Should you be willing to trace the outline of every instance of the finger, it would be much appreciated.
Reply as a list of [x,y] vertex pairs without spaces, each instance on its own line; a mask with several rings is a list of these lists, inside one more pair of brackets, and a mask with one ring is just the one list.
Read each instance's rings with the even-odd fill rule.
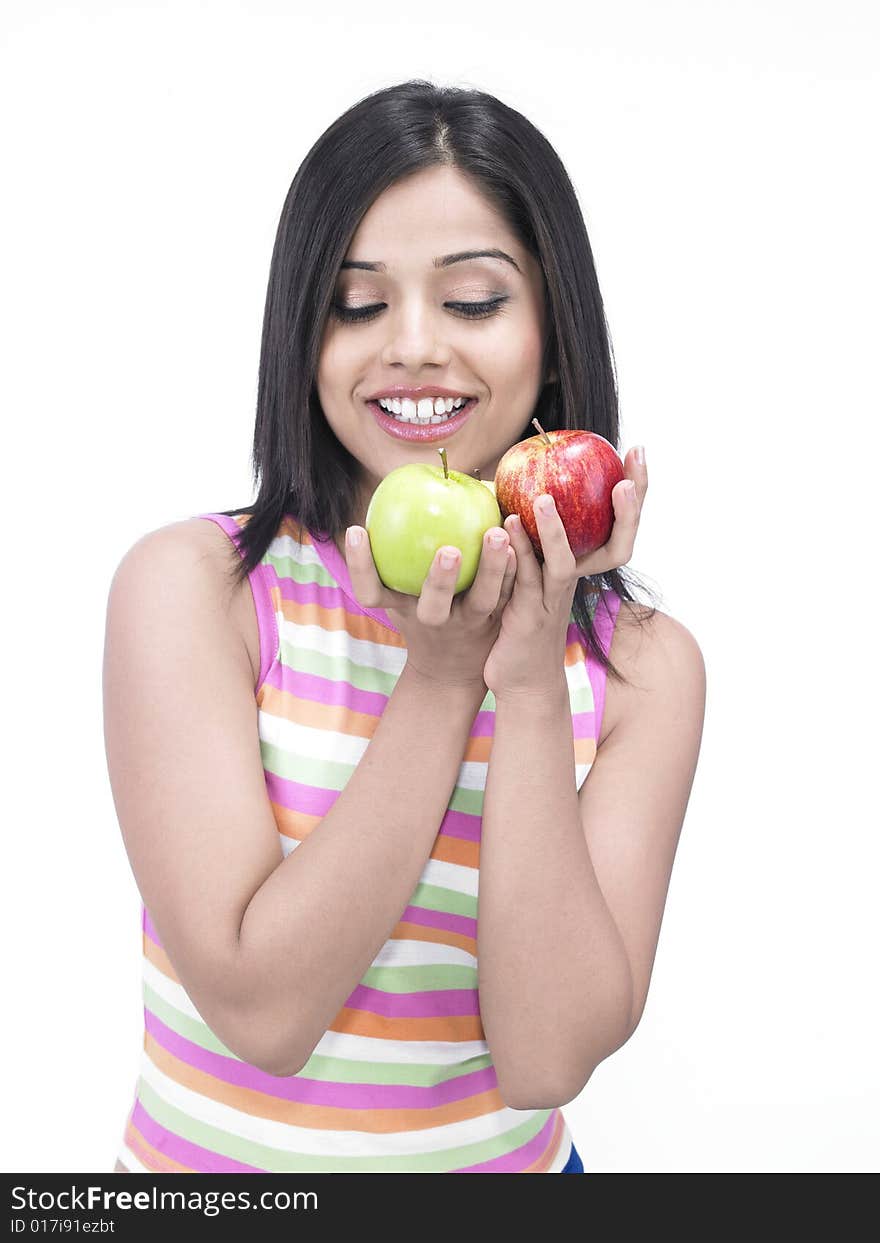
[[543,574],[528,533],[526,532],[518,515],[512,513],[504,521],[504,526],[510,536],[511,544],[516,555],[516,579],[524,588],[533,590],[543,590]]
[[454,598],[456,584],[461,566],[461,554],[458,548],[448,545],[443,545],[438,549],[422,587],[416,610],[417,619],[425,625],[440,626],[448,620]]
[[627,565],[632,556],[640,517],[640,506],[637,488],[633,480],[621,480],[612,491],[612,503],[614,511],[614,520],[609,538],[605,544],[577,562],[576,571],[579,577],[598,574]]
[[497,604],[492,611],[497,614],[503,611],[512,596],[515,585],[517,570],[516,554],[512,547],[508,545],[507,550],[507,561]]
[[[357,602],[363,607],[380,608],[401,607],[409,597],[385,586],[380,579],[373,557],[368,532],[362,527],[354,526],[346,529],[345,557],[351,583]],[[352,537],[360,533],[360,542],[352,543]]]
[[462,608],[484,617],[490,615],[496,609],[508,561],[509,536],[504,528],[495,526],[490,528],[484,533],[479,564],[474,582],[464,594],[462,601]]
[[544,558],[543,567],[543,587],[560,592],[568,589],[576,575],[576,560],[570,546],[566,531],[555,505],[554,498],[549,494],[542,494],[535,498],[533,509]]
[[648,487],[648,477],[645,456],[644,445],[639,445],[632,448],[625,457],[625,475],[635,483],[639,510],[641,510]]

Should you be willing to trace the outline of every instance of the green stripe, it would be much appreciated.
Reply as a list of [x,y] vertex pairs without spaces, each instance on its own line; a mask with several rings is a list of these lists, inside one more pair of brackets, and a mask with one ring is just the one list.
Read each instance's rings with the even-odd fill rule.
[[347,682],[358,690],[390,696],[398,680],[399,674],[362,663],[355,663],[345,651],[335,654],[321,652],[314,649],[292,644],[282,637],[280,643],[281,663],[292,672],[305,673],[333,682]]
[[299,1073],[303,1077],[327,1082],[366,1083],[378,1085],[395,1085],[430,1086],[451,1081],[475,1073],[492,1065],[491,1053],[469,1058],[464,1062],[445,1065],[435,1064],[380,1062],[358,1062],[322,1054],[313,1054]]
[[177,1034],[203,1049],[240,1061],[242,1060],[224,1045],[204,1023],[185,1014],[171,1005],[150,987],[145,981],[143,987],[143,1002],[146,1008]]
[[478,898],[432,884],[420,883],[409,900],[407,905],[449,914],[461,915],[476,919],[478,907]]
[[[264,739],[260,739],[260,753],[264,769],[278,777],[318,789],[340,792],[344,789],[356,770],[357,765],[303,754],[287,750]],[[484,790],[455,786],[447,807],[453,811],[480,817],[482,813]]]
[[322,586],[337,587],[338,585],[329,572],[320,561],[313,562],[303,562],[288,554],[275,554],[269,549],[263,559],[263,563],[273,567],[280,580],[286,578],[300,584],[308,584],[315,583]]
[[412,965],[405,966],[369,968],[361,980],[362,985],[379,989],[385,992],[399,994],[424,991],[478,988],[478,972],[476,966],[445,964]]
[[[161,1126],[188,1141],[220,1155],[270,1173],[299,1172],[360,1173],[449,1172],[456,1169],[485,1162],[505,1154],[529,1142],[545,1125],[553,1110],[542,1111],[504,1134],[490,1139],[437,1152],[368,1157],[364,1156],[342,1157],[334,1155],[317,1156],[285,1151],[235,1136],[214,1126],[197,1121],[159,1097],[150,1085],[141,1077],[138,1084],[138,1096],[144,1109]],[[400,1144],[407,1144],[406,1132],[400,1135]],[[363,1143],[369,1144],[371,1136],[366,1132]]]

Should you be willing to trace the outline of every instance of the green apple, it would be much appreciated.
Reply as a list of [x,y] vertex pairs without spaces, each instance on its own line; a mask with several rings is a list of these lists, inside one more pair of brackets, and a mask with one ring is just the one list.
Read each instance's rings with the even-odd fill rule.
[[492,526],[501,525],[501,514],[493,491],[482,481],[447,467],[445,448],[440,448],[442,467],[423,463],[411,463],[392,470],[381,482],[371,497],[364,524],[369,536],[373,559],[381,581],[389,588],[410,595],[419,596],[438,549],[446,544],[461,550],[461,560],[454,594],[467,590],[476,576],[485,532]]

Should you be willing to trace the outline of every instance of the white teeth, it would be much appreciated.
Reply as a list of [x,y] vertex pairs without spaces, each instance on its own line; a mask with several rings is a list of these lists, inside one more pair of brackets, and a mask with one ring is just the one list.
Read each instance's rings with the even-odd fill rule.
[[466,397],[452,398],[421,398],[418,403],[409,398],[380,398],[378,404],[387,412],[392,414],[401,421],[422,424],[445,422],[453,409],[459,409],[468,401]]

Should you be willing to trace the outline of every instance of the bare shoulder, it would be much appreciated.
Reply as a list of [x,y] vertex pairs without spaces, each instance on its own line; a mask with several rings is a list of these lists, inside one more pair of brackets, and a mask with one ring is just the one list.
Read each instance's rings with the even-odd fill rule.
[[116,573],[117,578],[131,567],[137,566],[137,573],[155,581],[155,591],[173,596],[183,580],[198,568],[197,580],[202,586],[205,606],[220,608],[245,645],[256,685],[260,668],[259,633],[252,595],[247,580],[239,584],[232,576],[239,557],[228,535],[213,521],[192,517],[157,528],[141,537],[125,554]]
[[[140,537],[124,556],[123,561],[134,557],[159,559],[163,557],[185,561],[207,562],[212,568],[225,567],[227,581],[231,583],[232,545],[227,535],[213,522],[195,517],[171,523],[153,530]],[[222,580],[218,580],[218,586],[224,585]]]
[[648,705],[672,712],[685,711],[702,717],[705,700],[706,671],[702,651],[693,633],[682,623],[661,610],[621,600],[609,654],[611,661],[627,681],[622,683],[609,675],[606,685],[606,703],[599,746],[629,714],[641,712]]

